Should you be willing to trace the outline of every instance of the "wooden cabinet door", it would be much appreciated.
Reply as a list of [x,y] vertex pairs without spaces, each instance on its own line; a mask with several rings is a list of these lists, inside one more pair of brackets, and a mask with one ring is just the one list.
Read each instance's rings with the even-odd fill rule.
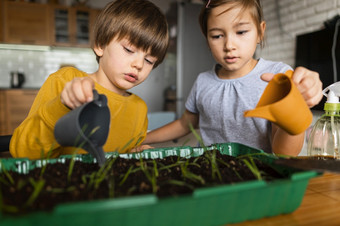
[[51,20],[53,30],[51,33],[52,44],[58,46],[67,46],[86,47],[90,47],[91,41],[91,30],[93,25],[93,21],[98,12],[98,10],[91,9],[86,7],[69,7],[63,6],[55,5],[50,8],[52,17]]
[[9,1],[3,1],[4,23],[4,42],[8,43],[21,44],[31,44],[48,45],[50,44],[49,35],[48,8],[47,4],[43,4],[23,2]]
[[52,5],[50,9],[50,14],[51,28],[52,30],[50,34],[51,35],[50,39],[52,40],[52,45],[59,46],[70,46],[71,40],[71,33],[70,20],[71,22],[70,15],[70,11],[68,7],[56,5]]
[[90,27],[90,10],[86,9],[74,9],[74,18],[73,22],[74,30],[74,41],[75,45],[80,46],[90,46],[90,31],[89,33]]
[[4,41],[4,37],[3,26],[4,28],[3,22],[4,24],[3,17],[3,11],[4,13],[3,4],[3,0],[0,0],[0,42],[3,42]]
[[38,90],[11,89],[5,90],[0,91],[0,107],[1,105],[0,112],[0,135],[5,135],[12,134],[15,128],[19,126],[21,122],[25,119],[38,92]]

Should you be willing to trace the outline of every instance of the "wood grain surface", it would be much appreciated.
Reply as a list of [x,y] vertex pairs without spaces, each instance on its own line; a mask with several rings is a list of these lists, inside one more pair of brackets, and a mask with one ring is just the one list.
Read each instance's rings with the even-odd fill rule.
[[227,224],[234,226],[273,226],[271,225],[280,226],[297,226],[306,225],[310,226],[317,225],[326,225],[324,226],[340,225],[340,174],[326,173],[310,180],[303,200],[299,208],[292,213],[280,215],[273,217],[233,224]]

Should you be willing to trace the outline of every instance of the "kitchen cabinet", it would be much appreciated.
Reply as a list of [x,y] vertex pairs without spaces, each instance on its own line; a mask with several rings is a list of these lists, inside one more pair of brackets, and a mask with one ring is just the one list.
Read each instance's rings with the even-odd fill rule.
[[25,119],[36,96],[39,90],[36,89],[5,89],[0,91],[0,135],[5,135],[12,134],[15,128],[19,126],[21,122]]
[[3,29],[3,18],[2,14],[3,10],[3,2],[4,1],[0,0],[0,16],[1,14],[0,19],[0,42],[3,42],[3,38],[4,34]]
[[82,6],[74,6],[70,7],[56,4],[46,4],[18,1],[0,0],[0,10],[1,14],[0,19],[0,42],[14,44],[24,44],[45,45],[75,47],[89,47],[92,40],[91,33],[96,16],[99,14],[100,10]]
[[76,6],[72,7],[68,7],[59,5],[52,5],[50,8],[51,13],[51,18],[50,18],[52,30],[51,35],[52,45],[59,46],[68,46],[85,47],[89,47],[92,40],[91,33],[94,21],[99,12],[99,10],[86,7]]
[[7,1],[2,1],[3,6],[1,8],[3,16],[3,21],[0,21],[3,27],[3,42],[7,43],[18,44],[28,44],[49,45],[50,41],[49,39],[50,35],[48,19],[49,18],[48,11],[48,5],[46,4],[31,3],[27,2]]

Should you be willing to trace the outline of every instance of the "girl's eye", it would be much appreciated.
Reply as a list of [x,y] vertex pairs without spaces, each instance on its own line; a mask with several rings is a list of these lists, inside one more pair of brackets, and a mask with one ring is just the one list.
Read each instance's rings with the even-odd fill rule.
[[235,32],[239,35],[242,35],[247,33],[249,31],[245,30],[243,30]]
[[223,37],[223,35],[212,35],[212,37],[211,35],[212,39],[218,39]]

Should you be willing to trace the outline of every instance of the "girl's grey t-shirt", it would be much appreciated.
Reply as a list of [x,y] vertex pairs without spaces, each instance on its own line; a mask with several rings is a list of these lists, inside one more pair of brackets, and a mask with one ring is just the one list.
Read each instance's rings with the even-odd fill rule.
[[265,119],[250,117],[244,117],[244,111],[254,109],[256,106],[264,90],[268,83],[264,81],[260,78],[263,73],[282,73],[292,69],[289,65],[279,62],[268,61],[260,58],[254,69],[248,74],[240,78],[234,79],[220,79],[215,72],[216,65],[214,69],[206,72],[200,73],[192,88],[185,105],[187,110],[193,113],[199,114],[199,125],[202,138],[205,145],[220,143],[232,142],[239,143],[263,150],[271,154],[271,123]]

